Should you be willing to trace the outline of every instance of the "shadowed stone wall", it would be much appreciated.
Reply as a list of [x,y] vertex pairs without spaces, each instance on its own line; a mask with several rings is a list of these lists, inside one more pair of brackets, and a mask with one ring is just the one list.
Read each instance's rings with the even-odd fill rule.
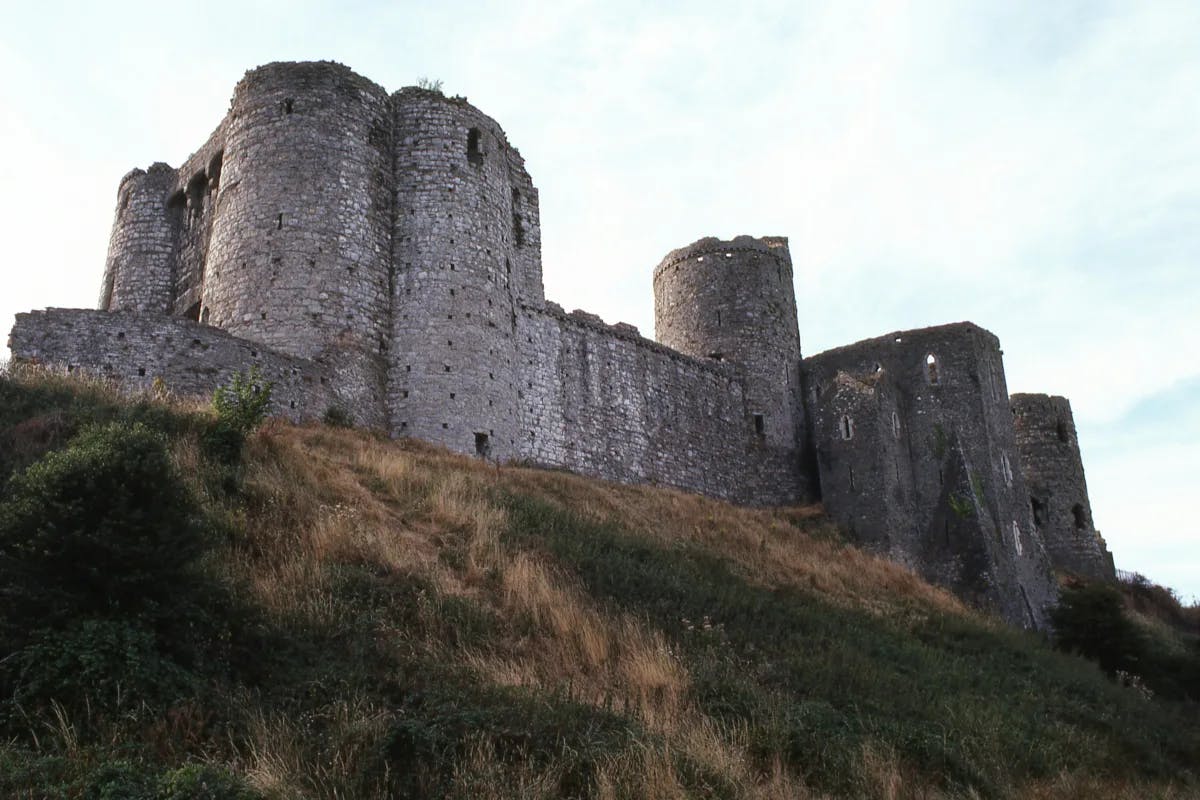
[[968,322],[913,331],[900,332],[822,353],[805,361],[809,411],[825,507],[863,543],[909,566],[927,578],[1011,620],[1040,627],[1056,592],[1043,542],[1033,522],[1020,471],[998,340],[992,334]]
[[1022,471],[1025,477],[1034,524],[1044,538],[1052,563],[1056,569],[1091,578],[1114,580],[1115,572],[1112,557],[1094,525],[1071,407],[1067,398],[1042,394],[1014,394],[1012,398],[1016,438]]

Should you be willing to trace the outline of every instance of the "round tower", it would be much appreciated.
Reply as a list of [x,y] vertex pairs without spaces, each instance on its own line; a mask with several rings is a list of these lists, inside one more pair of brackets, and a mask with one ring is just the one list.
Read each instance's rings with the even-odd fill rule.
[[177,182],[177,172],[165,163],[155,163],[147,171],[133,170],[122,179],[118,192],[118,205],[111,235],[102,290],[98,309],[111,311],[168,312],[171,304],[178,238],[183,209],[172,203],[171,198]]
[[237,335],[292,355],[327,361],[336,371],[334,388],[359,422],[382,424],[383,359],[388,337],[391,199],[391,126],[388,97],[383,89],[338,63],[274,63],[248,72],[236,87],[229,115],[220,182],[205,269],[201,319]]
[[463,100],[417,88],[407,88],[393,94],[397,197],[394,234],[395,294],[393,300],[393,347],[390,357],[389,404],[393,433],[437,442],[457,451],[504,459],[517,456],[517,404],[523,388],[518,385],[517,318],[522,303],[542,303],[537,195],[520,158],[497,123]]
[[658,342],[693,357],[734,363],[744,374],[746,398],[755,431],[770,445],[799,450],[804,426],[800,387],[801,356],[791,262],[786,238],[738,236],[730,242],[709,237],[669,253],[654,271],[655,332]]

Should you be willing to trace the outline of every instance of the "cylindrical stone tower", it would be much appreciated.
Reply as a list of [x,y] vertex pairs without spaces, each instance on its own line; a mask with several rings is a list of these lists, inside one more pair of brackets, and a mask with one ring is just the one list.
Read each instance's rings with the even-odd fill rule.
[[177,182],[177,172],[165,163],[155,163],[147,171],[135,170],[123,177],[118,192],[118,206],[111,235],[102,291],[98,306],[99,310],[167,313],[170,309],[180,225],[184,211],[182,207],[168,207]]
[[1102,538],[1094,526],[1084,472],[1070,403],[1065,397],[1040,394],[1016,394],[1011,397],[1017,446],[1035,525],[1042,535],[1053,565],[1057,569],[1088,577],[1109,580],[1115,579],[1114,564]]
[[323,360],[336,370],[334,390],[359,423],[383,424],[383,366],[389,329],[390,229],[392,209],[391,116],[388,96],[382,88],[336,63],[272,63],[249,72],[236,87],[228,122],[221,177],[206,264],[202,298],[205,320],[235,335],[265,344],[290,355]]
[[495,122],[461,99],[410,87],[394,94],[397,198],[394,234],[395,293],[393,300],[393,347],[390,357],[389,403],[393,434],[419,437],[459,451],[505,459],[517,456],[517,403],[520,395],[516,321],[520,303],[542,304],[537,196],[517,154]]
[[654,271],[655,338],[665,345],[693,357],[732,362],[744,372],[747,403],[752,417],[751,423],[768,445],[800,451],[804,427],[800,380],[801,355],[791,261],[786,238],[740,236],[729,242],[707,237],[667,255]]

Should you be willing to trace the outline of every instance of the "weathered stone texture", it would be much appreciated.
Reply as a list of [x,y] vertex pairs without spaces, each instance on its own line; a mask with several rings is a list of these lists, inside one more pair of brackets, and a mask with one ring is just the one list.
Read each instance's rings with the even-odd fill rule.
[[672,252],[654,270],[655,337],[667,346],[693,357],[739,365],[753,431],[767,447],[788,452],[798,466],[805,427],[800,375],[801,356],[791,260],[786,238],[740,236],[728,242],[709,237]]
[[[997,339],[969,323],[884,336],[802,360],[790,253],[784,237],[703,239],[669,254],[653,272],[657,343],[579,310],[569,314],[543,297],[539,197],[522,159],[496,122],[462,99],[412,87],[389,94],[340,64],[270,64],[248,72],[234,91],[230,112],[178,170],[159,163],[121,181],[99,312],[55,310],[19,316],[10,341],[14,357],[85,369],[145,387],[158,376],[177,394],[209,394],[236,371],[255,364],[277,384],[277,410],[299,420],[339,407],[361,423],[502,461],[525,460],[619,481],[658,483],[756,505],[818,499],[862,541],[1018,624],[1040,624],[1053,592],[1043,533],[1063,565],[1080,570],[1099,570],[1078,451],[1050,451],[1041,414],[1031,410],[1022,457],[1049,509],[1039,533],[1021,474]],[[1087,529],[1064,528],[1064,509],[1079,506]]]
[[463,452],[483,452],[501,460],[522,456],[516,432],[518,367],[515,340],[517,304],[521,299],[540,304],[542,297],[536,195],[517,155],[496,123],[463,101],[418,89],[406,89],[394,94],[397,205],[393,238],[395,278],[388,400],[394,434],[415,436]]
[[1115,580],[1114,560],[1094,525],[1070,402],[1065,397],[1040,394],[1014,394],[1011,399],[1021,470],[1025,477],[1034,524],[1041,533],[1054,567],[1059,570],[1090,578]]
[[864,542],[961,595],[1012,620],[1040,626],[1055,592],[1044,545],[1034,526],[1020,473],[998,339],[969,322],[914,331],[900,332],[823,353],[805,360],[808,404],[823,500],[828,510]]
[[791,448],[775,446],[755,433],[739,375],[732,365],[689,357],[639,336],[633,326],[606,326],[595,316],[578,311],[567,314],[550,304],[544,309],[526,308],[518,321],[522,371],[519,393],[522,453],[528,460],[614,480],[674,486],[744,503],[779,505],[803,500],[803,482]]
[[118,205],[112,230],[101,295],[98,306],[100,310],[166,313],[171,309],[173,277],[183,209],[168,202],[177,185],[177,172],[165,163],[154,163],[148,171],[134,170],[122,179],[118,192]]
[[110,312],[53,308],[18,315],[8,344],[23,362],[63,366],[69,372],[79,371],[116,381],[132,389],[151,389],[158,378],[166,389],[179,396],[210,395],[217,386],[228,384],[234,374],[256,367],[263,378],[274,383],[271,413],[295,420],[319,416],[340,401],[333,392],[333,374],[313,361],[292,357],[184,318],[128,312]]

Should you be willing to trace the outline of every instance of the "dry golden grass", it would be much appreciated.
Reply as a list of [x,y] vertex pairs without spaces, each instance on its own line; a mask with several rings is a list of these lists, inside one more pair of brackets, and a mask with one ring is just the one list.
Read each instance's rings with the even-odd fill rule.
[[[816,798],[800,778],[777,765],[765,774],[749,757],[746,731],[721,726],[704,715],[692,700],[689,675],[661,634],[635,619],[599,609],[574,580],[542,555],[512,550],[503,543],[509,520],[495,490],[528,493],[667,545],[683,541],[730,561],[745,578],[761,585],[796,586],[821,593],[824,600],[911,620],[932,611],[972,614],[946,592],[928,586],[906,570],[838,542],[818,507],[764,510],[746,509],[670,490],[613,485],[561,473],[490,465],[411,442],[390,442],[367,433],[275,423],[254,436],[247,447],[245,485],[251,498],[244,574],[264,608],[333,627],[347,614],[325,576],[330,563],[351,563],[420,576],[445,593],[467,597],[502,620],[521,621],[520,633],[484,650],[430,645],[489,683],[568,693],[572,700],[633,715],[660,738],[601,764],[596,776],[596,797],[680,798],[686,796],[676,765],[679,756],[709,769],[739,789],[743,798]],[[356,739],[349,735],[344,765],[332,761],[317,779],[304,777],[314,755],[285,718],[257,719],[245,766],[256,786],[277,796],[302,795],[333,796],[340,777],[352,774]],[[519,764],[498,764],[488,739],[473,741],[453,777],[455,797],[554,797],[560,774]],[[934,800],[945,797],[884,746],[865,746],[860,758],[862,796],[892,800]],[[1150,796],[1071,775],[1012,793],[1029,798]],[[383,711],[347,707],[347,728],[369,733],[387,722]],[[189,446],[179,446],[174,456],[183,469],[195,466],[199,455]]]

